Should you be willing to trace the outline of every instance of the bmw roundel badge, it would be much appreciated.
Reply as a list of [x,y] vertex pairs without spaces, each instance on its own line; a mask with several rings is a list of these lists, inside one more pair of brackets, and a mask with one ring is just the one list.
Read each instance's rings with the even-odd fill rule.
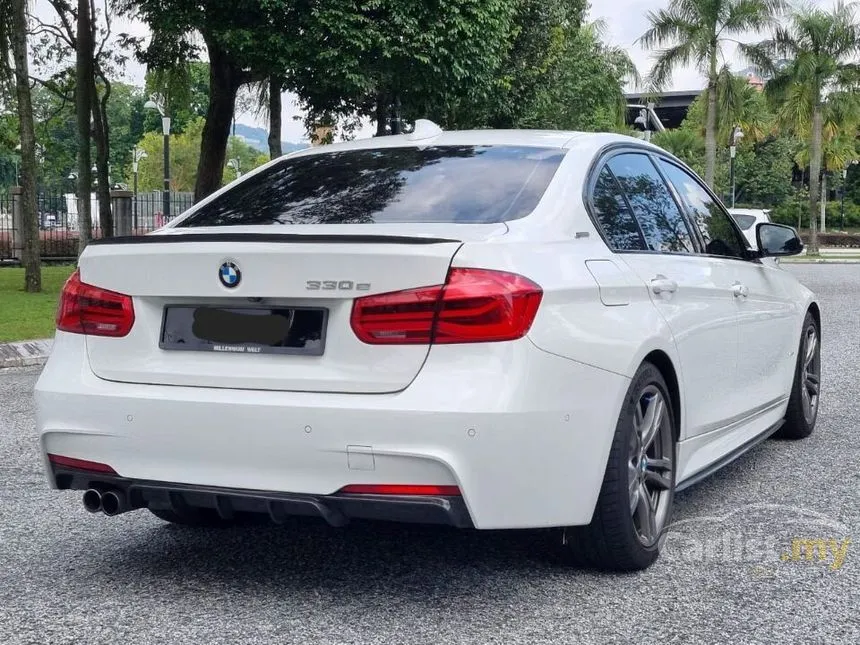
[[238,286],[241,281],[241,272],[238,266],[233,262],[227,261],[222,264],[219,269],[219,279],[224,286],[228,288],[234,288]]

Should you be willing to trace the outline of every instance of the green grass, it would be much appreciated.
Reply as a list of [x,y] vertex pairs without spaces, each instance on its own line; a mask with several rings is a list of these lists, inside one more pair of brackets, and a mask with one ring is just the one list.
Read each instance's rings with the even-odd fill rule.
[[0,342],[40,339],[53,337],[55,329],[55,317],[59,294],[64,283],[74,269],[73,265],[42,266],[42,292],[34,294],[24,293],[24,269],[15,267],[0,267]]

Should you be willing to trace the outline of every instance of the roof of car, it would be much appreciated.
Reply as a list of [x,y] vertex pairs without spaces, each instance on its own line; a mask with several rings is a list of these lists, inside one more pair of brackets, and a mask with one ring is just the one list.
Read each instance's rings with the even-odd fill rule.
[[306,149],[291,154],[290,156],[347,150],[369,149],[411,146],[506,145],[536,146],[558,148],[599,148],[614,141],[650,145],[637,138],[613,133],[587,133],[575,131],[524,129],[478,129],[474,130],[443,131],[424,138],[416,138],[409,134],[367,138],[335,143]]

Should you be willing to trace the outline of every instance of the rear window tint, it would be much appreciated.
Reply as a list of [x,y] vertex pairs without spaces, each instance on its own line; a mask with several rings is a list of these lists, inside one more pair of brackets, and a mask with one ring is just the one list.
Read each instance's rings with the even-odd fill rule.
[[188,217],[179,227],[285,224],[430,223],[496,223],[522,218],[535,209],[566,152],[560,149],[519,146],[439,146],[424,148],[411,147],[330,152],[287,159],[243,181]]

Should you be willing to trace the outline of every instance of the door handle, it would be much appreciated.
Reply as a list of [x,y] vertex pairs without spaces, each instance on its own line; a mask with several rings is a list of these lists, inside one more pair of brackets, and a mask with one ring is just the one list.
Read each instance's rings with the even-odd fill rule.
[[671,293],[677,292],[678,284],[673,280],[669,279],[662,275],[658,275],[650,281],[651,288],[654,294]]
[[732,286],[732,292],[735,297],[744,297],[744,298],[748,296],[749,290],[747,286],[737,282]]

